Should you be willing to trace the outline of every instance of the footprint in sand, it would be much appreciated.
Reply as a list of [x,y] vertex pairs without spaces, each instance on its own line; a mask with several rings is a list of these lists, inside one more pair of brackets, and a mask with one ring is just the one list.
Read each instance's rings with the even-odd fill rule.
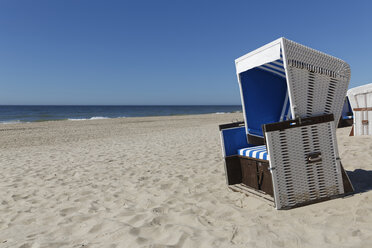
[[67,208],[60,210],[60,216],[64,216],[63,217],[69,214],[73,213],[77,211],[77,208],[75,207],[69,207],[71,208]]
[[165,212],[165,208],[163,207],[155,207],[157,208],[153,208],[152,211],[154,214],[159,215],[164,213]]
[[89,231],[89,233],[95,233],[99,232],[102,228],[102,224],[97,224],[93,226]]

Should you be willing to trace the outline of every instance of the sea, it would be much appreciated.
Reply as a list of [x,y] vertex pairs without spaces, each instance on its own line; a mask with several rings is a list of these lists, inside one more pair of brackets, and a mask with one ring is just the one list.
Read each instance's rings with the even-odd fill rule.
[[105,105],[101,106],[86,105],[82,106],[43,105],[32,106],[30,105],[12,105],[10,106],[0,105],[0,123],[5,124],[50,121],[68,120],[72,121],[102,119],[134,117],[159,116],[191,115],[196,114],[222,114],[242,111],[241,105],[198,105],[156,106],[109,106]]

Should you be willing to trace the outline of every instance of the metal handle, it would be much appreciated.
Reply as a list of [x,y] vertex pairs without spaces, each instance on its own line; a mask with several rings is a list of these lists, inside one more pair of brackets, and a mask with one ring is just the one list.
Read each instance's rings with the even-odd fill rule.
[[307,161],[310,163],[314,163],[322,161],[322,159],[321,152],[313,152],[315,153],[311,153],[307,155]]

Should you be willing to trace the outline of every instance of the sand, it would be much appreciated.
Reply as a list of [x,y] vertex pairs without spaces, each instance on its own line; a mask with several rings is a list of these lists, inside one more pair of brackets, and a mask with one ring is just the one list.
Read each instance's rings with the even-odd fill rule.
[[204,115],[113,119],[105,120],[65,121],[0,125],[0,247],[38,248],[43,247],[246,247],[372,247],[372,137],[348,137],[349,127],[337,130],[339,148],[344,167],[348,171],[357,191],[355,195],[295,209],[279,211],[256,197],[249,197],[227,190],[225,180],[218,125],[242,118],[242,114],[210,114]]

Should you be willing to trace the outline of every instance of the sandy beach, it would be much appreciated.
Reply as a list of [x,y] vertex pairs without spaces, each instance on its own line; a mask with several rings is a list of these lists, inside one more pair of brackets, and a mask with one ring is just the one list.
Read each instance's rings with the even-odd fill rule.
[[357,192],[352,196],[290,210],[278,211],[262,200],[229,191],[225,183],[224,167],[222,158],[218,125],[244,119],[241,113],[160,117],[129,118],[79,121],[58,121],[0,125],[0,247],[39,248],[70,247],[259,247],[372,247],[372,137],[348,137],[350,128],[337,129],[338,144],[343,165],[348,172]]

